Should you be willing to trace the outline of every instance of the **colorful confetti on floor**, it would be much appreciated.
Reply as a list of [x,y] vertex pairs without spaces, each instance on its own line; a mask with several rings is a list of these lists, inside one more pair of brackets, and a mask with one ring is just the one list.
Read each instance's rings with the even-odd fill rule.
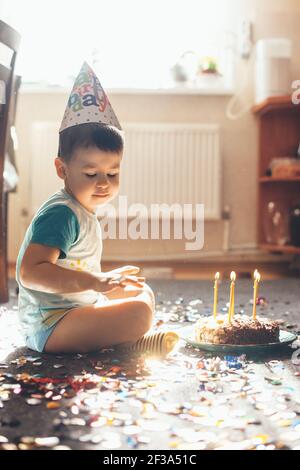
[[[82,449],[260,449],[300,449],[300,341],[269,357],[213,356],[192,348],[181,341],[173,353],[165,359],[152,358],[147,355],[125,355],[112,350],[105,350],[95,354],[61,356],[37,353],[25,348],[18,330],[15,285],[10,283],[11,299],[9,304],[0,306],[0,449],[51,449],[55,450]],[[193,323],[202,315],[210,314],[212,305],[211,284],[205,281],[177,281],[162,280],[149,283],[157,295],[157,308],[153,329],[168,328],[178,332],[182,326]],[[281,281],[264,282],[258,314],[280,319],[283,328],[299,333],[300,303],[299,299],[300,281],[295,278]],[[248,280],[240,280],[236,311],[252,314]],[[228,285],[224,283],[220,289],[220,308],[226,312]]]

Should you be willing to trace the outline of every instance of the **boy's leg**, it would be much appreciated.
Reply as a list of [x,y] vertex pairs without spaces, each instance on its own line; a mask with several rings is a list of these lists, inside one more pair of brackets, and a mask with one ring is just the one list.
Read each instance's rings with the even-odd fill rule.
[[74,308],[61,319],[50,336],[45,346],[45,352],[86,352],[95,351],[100,349],[118,344],[137,341],[142,336],[151,328],[153,311],[152,306],[152,301],[148,292],[144,292],[138,296],[124,299],[109,300],[106,304],[97,307],[93,305]]

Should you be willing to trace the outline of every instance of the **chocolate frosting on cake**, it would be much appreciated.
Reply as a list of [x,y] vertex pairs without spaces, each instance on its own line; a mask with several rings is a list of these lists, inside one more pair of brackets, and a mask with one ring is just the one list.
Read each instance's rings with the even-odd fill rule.
[[208,317],[204,317],[198,320],[195,327],[195,339],[200,343],[227,344],[263,344],[277,342],[279,341],[279,326],[277,322],[266,318],[256,318],[254,321],[251,316],[243,315],[235,315],[230,323],[228,319],[228,315],[218,315],[215,320],[212,316]]

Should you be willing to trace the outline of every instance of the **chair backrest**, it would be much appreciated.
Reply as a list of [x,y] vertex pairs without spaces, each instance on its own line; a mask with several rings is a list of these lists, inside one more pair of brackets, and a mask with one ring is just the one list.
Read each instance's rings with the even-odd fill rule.
[[14,69],[14,67],[16,59],[16,55],[18,51],[20,43],[21,37],[19,33],[10,26],[8,25],[4,22],[0,20],[0,43],[3,44],[11,50],[13,51],[13,52],[11,60],[10,67]]
[[0,20],[0,44],[11,50],[11,58],[8,66],[0,63],[0,79],[4,96],[4,103],[0,105],[0,194],[3,190],[3,177],[4,161],[7,144],[10,116],[12,105],[16,99],[14,95],[15,82],[14,73],[16,58],[21,38],[20,34],[4,22]]
[[[18,92],[21,84],[21,76],[15,74],[13,78],[12,93],[11,102],[9,115],[8,128],[13,130],[13,132],[8,132],[6,146],[6,152],[9,158],[10,162],[15,168],[15,169],[18,174],[18,170],[17,166],[15,153],[16,141],[15,122],[18,96]],[[14,189],[10,189],[11,192],[17,192],[17,185]]]

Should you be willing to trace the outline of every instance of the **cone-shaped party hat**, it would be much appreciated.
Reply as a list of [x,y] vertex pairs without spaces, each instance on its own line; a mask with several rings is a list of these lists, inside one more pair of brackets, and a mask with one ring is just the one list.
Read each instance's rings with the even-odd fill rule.
[[120,130],[122,129],[118,120],[113,110],[109,100],[96,75],[89,65],[85,62],[84,62],[76,79],[71,93],[68,102],[61,125],[59,132],[60,132],[67,128],[78,125],[88,123],[97,123],[114,126]]

